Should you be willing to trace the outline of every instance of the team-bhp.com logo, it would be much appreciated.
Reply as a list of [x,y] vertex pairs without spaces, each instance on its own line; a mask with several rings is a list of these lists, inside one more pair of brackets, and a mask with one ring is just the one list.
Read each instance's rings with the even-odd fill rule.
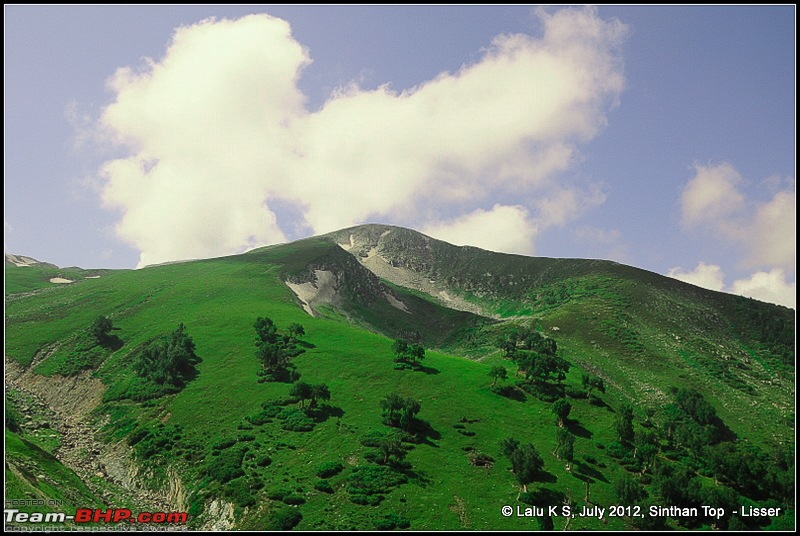
[[143,512],[135,515],[128,509],[77,509],[74,515],[68,515],[64,513],[53,512],[43,513],[35,512],[31,513],[21,512],[17,509],[5,508],[4,513],[5,523],[64,523],[68,521],[76,523],[139,523],[162,524],[185,524],[188,517],[187,512]]

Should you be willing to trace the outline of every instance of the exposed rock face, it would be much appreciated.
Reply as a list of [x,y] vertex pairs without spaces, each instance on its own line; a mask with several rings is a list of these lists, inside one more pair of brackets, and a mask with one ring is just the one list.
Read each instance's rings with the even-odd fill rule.
[[[37,375],[32,370],[33,366],[26,370],[11,359],[6,358],[5,383],[7,390],[14,390],[23,394],[32,403],[21,408],[24,422],[23,428],[46,425],[59,433],[60,445],[53,454],[59,461],[78,475],[85,484],[99,496],[107,499],[109,505],[119,502],[110,494],[112,489],[143,509],[156,509],[160,511],[185,511],[186,506],[185,493],[181,480],[176,471],[171,469],[167,470],[168,480],[162,490],[152,491],[145,485],[141,469],[132,457],[132,449],[123,442],[106,444],[97,440],[95,434],[106,422],[93,420],[91,413],[101,402],[106,387],[99,379],[91,377],[91,373],[87,372],[71,377]],[[50,419],[46,422],[31,420],[33,405],[45,410]],[[93,481],[98,478],[103,479],[107,487],[101,488]]]

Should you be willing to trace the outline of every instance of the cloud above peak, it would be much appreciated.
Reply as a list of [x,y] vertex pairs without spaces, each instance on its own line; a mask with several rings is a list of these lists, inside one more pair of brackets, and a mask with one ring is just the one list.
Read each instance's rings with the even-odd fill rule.
[[[368,91],[354,83],[333,92],[319,111],[309,111],[297,83],[312,56],[293,36],[288,22],[262,14],[234,20],[211,19],[177,29],[164,56],[136,68],[120,68],[108,81],[114,96],[94,127],[110,134],[124,155],[102,164],[104,205],[120,212],[117,235],[140,250],[140,266],[164,261],[235,253],[252,246],[285,240],[290,228],[307,228],[317,234],[370,220],[412,225],[488,248],[483,226],[514,227],[516,239],[493,247],[516,252],[533,252],[533,239],[538,231],[574,220],[588,207],[602,203],[604,198],[593,185],[567,184],[560,177],[576,163],[579,145],[598,135],[625,85],[619,48],[627,30],[620,22],[602,20],[595,9],[536,10],[544,29],[541,37],[519,34],[497,36],[476,62],[403,91],[393,91],[388,84]],[[294,204],[299,221],[284,222],[269,208],[277,200]],[[514,197],[513,205],[495,200]]]
[[728,163],[707,166],[695,165],[695,176],[686,184],[681,197],[681,207],[682,221],[686,229],[727,242],[741,251],[741,264],[748,268],[782,268],[793,274],[796,268],[796,194],[793,180],[781,189],[768,186],[774,181],[767,179],[767,190],[772,190],[772,198],[767,201],[761,201],[749,198],[742,192],[745,181],[736,169]]
[[679,267],[671,268],[666,275],[678,280],[711,290],[730,293],[753,298],[762,301],[781,305],[792,308],[796,308],[796,282],[788,281],[784,270],[779,268],[773,268],[769,272],[761,271],[756,272],[745,278],[735,280],[729,287],[724,283],[725,275],[721,267],[700,262],[693,271],[686,271]]

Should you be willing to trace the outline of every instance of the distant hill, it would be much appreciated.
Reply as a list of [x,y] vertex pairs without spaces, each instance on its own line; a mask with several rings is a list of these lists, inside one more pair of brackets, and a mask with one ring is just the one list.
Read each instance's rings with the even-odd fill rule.
[[[410,528],[414,530],[530,530],[535,527],[582,530],[615,530],[671,528],[781,528],[794,519],[795,314],[792,309],[707,290],[636,268],[602,260],[526,257],[451,245],[406,228],[366,225],[233,256],[128,270],[62,269],[20,256],[6,257],[6,361],[15,376],[6,406],[7,439],[13,447],[9,492],[61,498],[41,482],[58,482],[71,470],[84,482],[68,484],[76,499],[102,497],[105,505],[188,512],[192,528],[270,530],[294,527],[307,530]],[[705,504],[783,508],[780,516],[746,519],[732,513],[723,519],[619,516],[536,519],[502,515],[501,506],[568,505],[575,508],[629,504],[619,496],[625,486],[639,505]],[[186,344],[175,333],[189,334],[197,359],[177,385],[141,365],[179,356]],[[537,450],[542,462],[522,494],[520,455]],[[291,356],[287,374],[270,376],[257,356]],[[399,358],[397,338],[424,348],[424,359],[413,365]],[[98,335],[92,328],[100,315],[113,322],[113,332]],[[276,329],[256,335],[257,318],[269,318]],[[533,374],[542,363],[559,365],[562,374]],[[54,276],[73,280],[72,284],[51,284]],[[30,480],[28,466],[47,477]],[[567,437],[575,456],[562,449]]]
[[27,292],[53,287],[57,285],[74,283],[83,279],[100,277],[109,270],[95,269],[88,270],[76,267],[61,268],[56,265],[40,261],[31,257],[6,253],[5,258],[4,270],[6,274],[5,283],[5,295]]

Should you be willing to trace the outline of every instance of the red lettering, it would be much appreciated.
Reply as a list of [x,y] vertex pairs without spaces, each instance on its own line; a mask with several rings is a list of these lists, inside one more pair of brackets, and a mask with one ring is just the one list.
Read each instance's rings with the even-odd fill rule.
[[92,510],[82,508],[77,510],[74,517],[74,521],[77,523],[83,523],[90,522],[92,518]]
[[131,516],[131,511],[128,509],[120,509],[115,511],[113,521],[117,522],[129,519]]
[[104,512],[98,509],[97,508],[94,512],[93,522],[98,522],[102,521],[106,522],[110,522],[113,518],[114,510],[112,509],[108,509]]

